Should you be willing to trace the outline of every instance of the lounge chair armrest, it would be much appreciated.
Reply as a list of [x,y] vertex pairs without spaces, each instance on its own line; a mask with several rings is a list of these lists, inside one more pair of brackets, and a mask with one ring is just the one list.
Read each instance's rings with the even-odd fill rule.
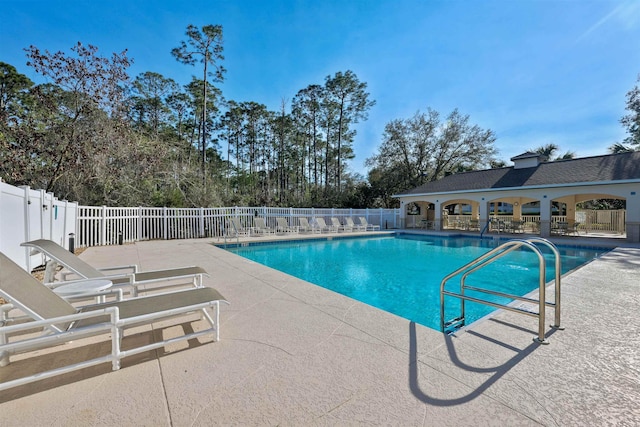
[[[38,328],[46,328],[58,324],[74,322],[75,321],[108,315],[110,316],[115,315],[116,321],[119,320],[119,309],[116,307],[108,307],[104,308],[62,316],[41,320],[37,320],[14,325],[2,327],[2,334],[12,334],[16,332],[28,331]],[[12,344],[0,345],[0,348],[11,345]],[[111,325],[108,322],[109,328]]]
[[[111,295],[115,295],[117,301],[122,301],[124,298],[124,293],[122,288],[113,288],[95,292],[84,293],[80,295],[62,297],[66,300],[71,301],[82,300],[90,298],[103,297]],[[93,303],[89,305],[93,305]]]
[[134,264],[133,265],[115,266],[109,267],[105,267],[97,268],[98,271],[102,271],[105,272],[109,271],[126,270],[131,270],[130,273],[135,273],[139,272],[139,266]]
[[72,281],[83,280],[84,278],[73,272],[69,271],[60,272],[60,275],[61,281],[66,282]]

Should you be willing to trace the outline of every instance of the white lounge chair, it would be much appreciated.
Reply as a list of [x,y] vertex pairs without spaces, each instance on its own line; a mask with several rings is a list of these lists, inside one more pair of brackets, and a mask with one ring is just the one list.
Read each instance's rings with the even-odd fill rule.
[[332,225],[327,225],[324,219],[322,218],[316,218],[315,221],[319,228],[320,232],[338,232],[338,228],[336,226]]
[[251,231],[250,227],[246,227],[242,225],[241,218],[237,217],[230,217],[230,225],[228,229],[233,237],[238,237],[249,236]]
[[[34,321],[0,326],[0,367],[7,367],[12,355],[48,349],[73,341],[75,346],[81,344],[84,338],[102,336],[111,341],[111,349],[107,353],[96,357],[88,351],[92,358],[69,364],[67,357],[55,358],[54,354],[37,355],[37,357],[50,357],[58,363],[67,362],[62,366],[48,366],[46,371],[29,374],[1,382],[0,391],[28,383],[96,365],[110,362],[113,370],[119,370],[121,358],[150,351],[174,342],[189,340],[210,334],[219,341],[219,302],[227,302],[221,294],[214,289],[205,287],[180,291],[76,308],[42,284],[5,255],[0,252],[0,296]],[[196,312],[210,325],[206,329],[159,341],[141,342],[139,346],[125,350],[121,348],[124,331],[129,328],[144,325]],[[215,319],[207,312],[206,308],[213,309]],[[44,333],[38,334],[38,329]]]
[[346,217],[345,220],[345,225],[351,228],[352,231],[365,231],[366,229],[366,227],[362,225],[355,224],[352,218],[350,217]]
[[[87,263],[77,256],[51,240],[40,239],[22,243],[21,246],[32,248],[37,253],[41,253],[80,278],[91,279],[110,279],[114,286],[127,286],[131,287],[133,297],[138,295],[140,285],[161,284],[171,286],[187,284],[196,287],[201,287],[203,276],[208,274],[202,267],[192,266],[170,269],[139,272],[137,265],[119,266],[98,269]],[[45,283],[53,282],[53,277],[45,277]]]
[[319,233],[322,231],[317,227],[311,226],[307,218],[300,217],[299,220],[300,225],[298,229],[300,233]]
[[276,231],[272,228],[267,226],[265,221],[263,218],[259,217],[254,217],[254,226],[252,230],[254,234],[255,235],[259,236],[267,234],[274,234],[275,232]]
[[348,232],[354,231],[352,230],[354,229],[346,224],[342,225],[337,217],[333,217],[331,218],[332,226],[338,231],[350,231]]
[[297,227],[293,227],[288,224],[286,219],[281,217],[277,217],[276,220],[277,225],[276,228],[276,233],[294,233],[298,232],[298,231]]
[[359,219],[361,224],[360,225],[365,227],[365,230],[368,231],[380,230],[380,226],[379,225],[369,224],[366,218],[361,216]]

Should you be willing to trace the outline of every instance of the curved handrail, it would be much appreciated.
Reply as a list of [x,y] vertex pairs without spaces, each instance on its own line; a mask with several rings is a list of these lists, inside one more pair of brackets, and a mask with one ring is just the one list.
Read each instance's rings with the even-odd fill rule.
[[[452,272],[441,281],[440,289],[441,331],[445,331],[445,308],[444,299],[445,295],[456,297],[462,299],[461,310],[461,315],[457,320],[464,320],[465,312],[464,301],[467,300],[538,317],[539,323],[538,336],[535,340],[540,343],[546,343],[544,334],[545,306],[555,307],[555,321],[553,327],[560,329],[560,287],[561,265],[560,256],[556,246],[546,239],[534,237],[526,239],[515,239],[504,243]],[[539,270],[539,300],[464,285],[467,276],[513,251],[522,247],[526,247],[533,251],[538,258]],[[467,296],[463,293],[465,289],[473,290],[504,297],[538,303],[539,307],[538,313],[531,313],[515,307]],[[556,274],[555,293],[555,303],[547,303],[545,294],[546,288],[546,264],[543,253],[535,244],[540,243],[549,247],[554,254]],[[460,284],[460,294],[444,290],[447,281],[463,272]]]
[[550,240],[539,237],[531,237],[526,239],[528,241],[537,243],[541,243],[551,249],[554,255],[555,267],[555,290],[554,305],[555,309],[554,324],[551,326],[557,329],[563,329],[561,326],[561,277],[562,273],[561,268],[561,261],[560,254],[556,246]]

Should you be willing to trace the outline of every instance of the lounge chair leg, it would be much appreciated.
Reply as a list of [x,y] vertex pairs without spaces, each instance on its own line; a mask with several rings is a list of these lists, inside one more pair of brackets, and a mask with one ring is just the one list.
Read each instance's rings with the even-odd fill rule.
[[216,302],[215,304],[216,318],[215,324],[216,336],[216,342],[218,342],[220,338],[219,337],[219,302]]
[[122,332],[120,328],[114,326],[112,329],[112,370],[120,370],[120,352],[122,337]]
[[10,364],[9,353],[5,351],[0,353],[0,367],[4,367]]

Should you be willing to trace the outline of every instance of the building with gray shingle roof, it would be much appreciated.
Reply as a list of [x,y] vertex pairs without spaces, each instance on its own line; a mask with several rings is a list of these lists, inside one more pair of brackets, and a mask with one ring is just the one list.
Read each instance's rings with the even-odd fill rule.
[[442,226],[442,208],[451,204],[462,203],[471,205],[475,216],[483,225],[490,219],[490,203],[508,203],[513,205],[514,217],[522,213],[518,207],[525,203],[540,202],[540,232],[542,236],[549,235],[551,226],[551,202],[565,203],[568,221],[575,220],[575,205],[580,202],[596,199],[620,199],[626,201],[626,225],[627,239],[636,242],[640,240],[640,152],[634,152],[546,162],[546,157],[528,152],[511,158],[515,166],[495,169],[465,172],[451,175],[396,195],[403,207],[413,203],[426,208],[431,207],[433,219],[438,229]]

